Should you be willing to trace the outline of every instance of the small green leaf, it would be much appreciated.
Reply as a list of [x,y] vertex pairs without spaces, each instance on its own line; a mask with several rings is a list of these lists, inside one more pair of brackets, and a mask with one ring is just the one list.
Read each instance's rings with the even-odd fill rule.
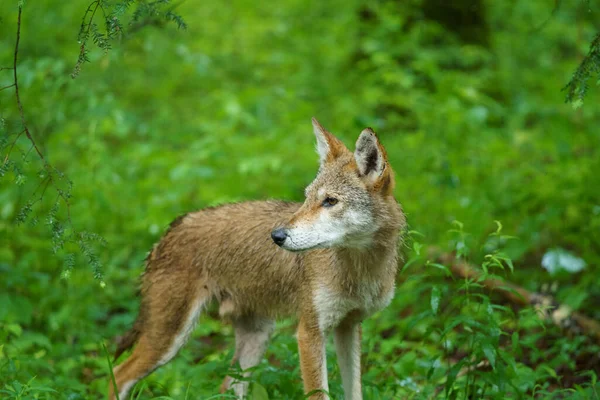
[[253,384],[252,396],[252,400],[269,400],[269,397],[267,392],[265,388],[261,385],[257,383]]
[[515,333],[514,331],[511,338],[512,342],[512,352],[516,355],[519,350],[519,333],[515,331]]
[[15,392],[20,393],[21,393],[23,388],[21,383],[15,380],[14,382],[13,380],[12,386],[15,390]]
[[555,370],[546,365],[541,365],[541,368],[547,372],[552,378],[557,379],[558,377],[558,376]]
[[22,329],[20,325],[16,324],[8,324],[5,328],[7,331],[18,337],[21,336],[22,332]]
[[506,264],[509,268],[512,274],[513,272],[514,274],[514,266],[511,259],[508,257],[501,257],[501,258]]
[[59,393],[54,389],[46,386],[35,386],[37,387],[32,387],[31,390],[37,392],[55,393]]
[[440,269],[445,272],[447,276],[451,276],[452,275],[449,269],[445,266],[441,264],[437,263],[427,262],[427,265],[430,266]]
[[484,354],[489,361],[493,369],[495,369],[496,353],[496,351],[493,346],[489,343],[483,343],[482,346],[482,350]]
[[417,242],[414,242],[413,245],[413,249],[416,254],[419,255],[421,254],[421,250],[423,246],[423,245]]
[[494,220],[494,222],[497,226],[497,230],[496,230],[495,234],[499,235],[501,232],[503,227],[501,222],[497,220]]

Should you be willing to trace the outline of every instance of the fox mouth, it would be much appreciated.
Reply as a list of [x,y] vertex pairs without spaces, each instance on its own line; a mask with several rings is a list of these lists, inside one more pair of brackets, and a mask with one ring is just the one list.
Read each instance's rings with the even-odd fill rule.
[[302,247],[296,244],[290,235],[287,239],[288,239],[293,247],[288,247],[285,242],[281,247],[288,251],[297,253],[298,252],[303,252],[325,247],[323,243],[319,242],[313,245],[306,247]]
[[320,244],[318,244],[313,246],[304,248],[289,248],[282,246],[285,250],[292,252],[297,253],[314,250],[317,249],[322,248],[324,247]]

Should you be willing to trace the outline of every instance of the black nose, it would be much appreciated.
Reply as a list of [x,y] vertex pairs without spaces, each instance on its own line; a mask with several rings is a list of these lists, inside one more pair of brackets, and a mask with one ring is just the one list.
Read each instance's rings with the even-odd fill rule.
[[279,229],[275,229],[271,232],[271,236],[273,240],[277,245],[281,246],[285,241],[288,236],[284,229],[282,228],[277,228]]

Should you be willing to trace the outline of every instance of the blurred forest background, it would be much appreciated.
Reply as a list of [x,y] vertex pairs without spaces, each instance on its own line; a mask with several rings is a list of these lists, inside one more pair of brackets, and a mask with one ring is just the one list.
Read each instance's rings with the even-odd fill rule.
[[[366,399],[417,398],[599,398],[600,335],[585,330],[561,328],[530,306],[519,306],[480,279],[457,276],[453,256],[439,259],[431,251],[454,254],[485,277],[495,275],[533,293],[550,293],[556,302],[593,320],[600,321],[600,113],[595,76],[584,103],[566,104],[564,88],[600,30],[600,5],[591,1],[456,1],[428,0],[228,2],[135,2],[119,11],[105,1],[106,11],[120,18],[122,35],[91,38],[77,68],[81,45],[76,38],[89,2],[25,1],[22,17],[18,65],[19,90],[28,129],[50,166],[46,168],[24,133],[12,86],[1,91],[0,266],[0,398],[85,399],[104,397],[110,371],[103,342],[112,353],[114,337],[128,329],[138,311],[137,286],[145,255],[176,216],[202,207],[249,199],[278,198],[303,201],[303,189],[316,174],[317,162],[309,117],[313,116],[352,147],[361,129],[369,125],[378,132],[397,175],[396,196],[406,210],[411,231],[404,251],[407,264],[400,266],[397,294],[391,306],[364,323],[363,350],[364,395]],[[189,343],[174,361],[136,386],[135,398],[232,398],[216,395],[232,354],[232,328],[204,315]],[[252,376],[253,399],[302,399],[293,321],[283,321],[266,356]],[[0,2],[0,87],[11,85],[18,12],[16,0]],[[331,398],[342,398],[341,382],[332,347],[328,348]],[[103,33],[104,18],[98,10],[95,22]]]

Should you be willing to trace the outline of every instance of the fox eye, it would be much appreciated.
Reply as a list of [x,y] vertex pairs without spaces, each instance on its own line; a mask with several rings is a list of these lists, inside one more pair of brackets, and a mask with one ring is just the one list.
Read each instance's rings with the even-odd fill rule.
[[322,202],[322,206],[325,207],[331,207],[337,204],[338,203],[338,199],[332,197],[328,197]]

